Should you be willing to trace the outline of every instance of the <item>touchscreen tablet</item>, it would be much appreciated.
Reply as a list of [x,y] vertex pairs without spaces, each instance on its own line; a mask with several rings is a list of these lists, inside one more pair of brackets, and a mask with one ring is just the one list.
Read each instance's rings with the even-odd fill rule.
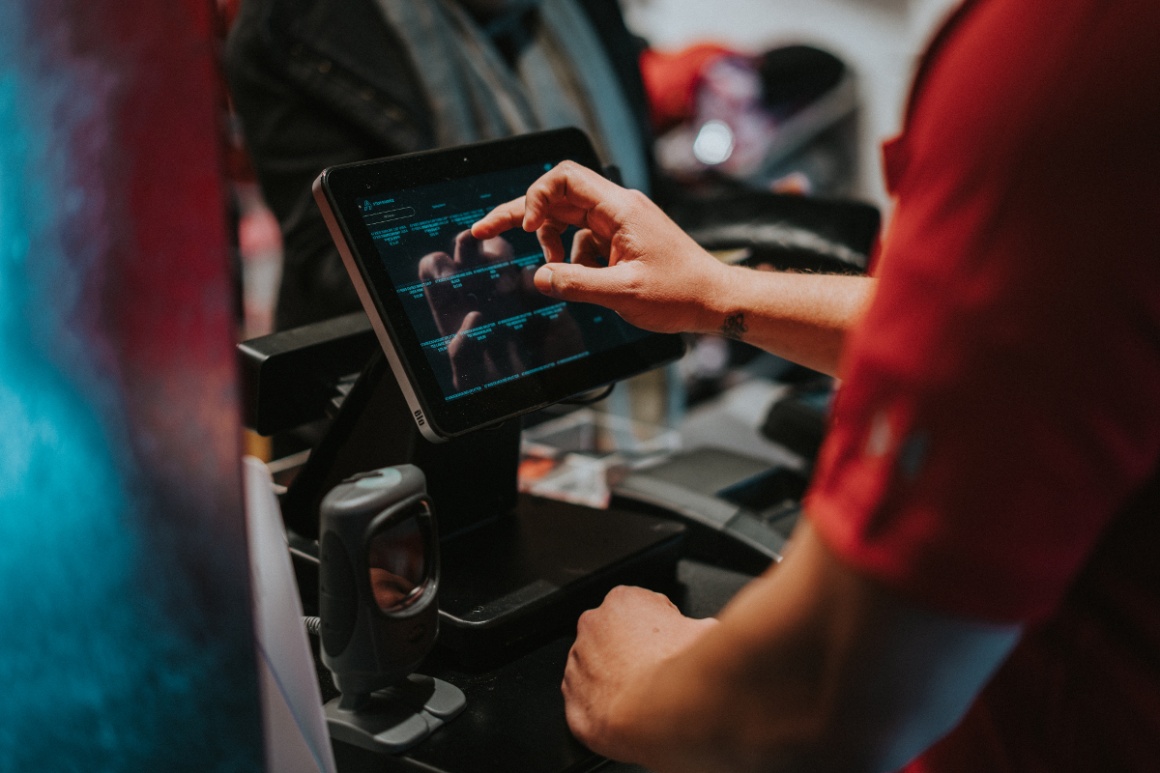
[[536,237],[517,229],[483,243],[470,236],[469,227],[494,206],[521,195],[544,172],[567,158],[598,170],[600,165],[588,138],[577,129],[564,129],[501,140],[327,168],[314,183],[314,195],[421,432],[432,441],[457,436],[639,373],[680,357],[684,347],[678,336],[652,334],[630,325],[613,312],[598,306],[558,301],[536,292],[531,277],[544,258]]

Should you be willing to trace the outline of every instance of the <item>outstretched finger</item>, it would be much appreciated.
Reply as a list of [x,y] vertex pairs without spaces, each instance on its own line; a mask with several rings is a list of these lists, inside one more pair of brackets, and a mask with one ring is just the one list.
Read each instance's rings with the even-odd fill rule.
[[482,239],[476,238],[468,229],[461,232],[456,236],[454,250],[456,264],[461,268],[468,268],[490,263],[500,262],[508,260],[512,257],[511,245],[504,239],[497,237]]
[[601,204],[618,198],[625,190],[590,169],[571,161],[563,161],[533,183],[525,196],[499,205],[474,224],[471,229],[472,235],[481,240],[491,238],[518,226],[528,232],[539,231],[548,220],[596,230],[607,236],[616,227],[609,212],[617,210],[615,206],[607,212],[600,208]]
[[478,239],[485,240],[522,225],[524,218],[525,197],[521,197],[499,205],[493,209],[471,227],[471,235]]

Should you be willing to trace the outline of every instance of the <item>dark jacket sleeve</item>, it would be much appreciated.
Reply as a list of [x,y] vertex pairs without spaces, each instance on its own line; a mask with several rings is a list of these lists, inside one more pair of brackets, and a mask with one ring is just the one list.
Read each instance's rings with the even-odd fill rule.
[[427,110],[408,66],[369,0],[345,0],[341,4],[310,0],[246,0],[227,41],[225,66],[233,101],[263,194],[280,224],[283,236],[284,263],[275,323],[281,330],[359,309],[358,301],[311,194],[311,186],[318,173],[327,166],[421,149],[434,143]]

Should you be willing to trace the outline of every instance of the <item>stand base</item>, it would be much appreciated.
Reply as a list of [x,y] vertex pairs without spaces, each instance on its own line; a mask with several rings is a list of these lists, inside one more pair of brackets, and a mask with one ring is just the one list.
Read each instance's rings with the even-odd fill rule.
[[465,695],[459,688],[439,679],[412,673],[400,684],[372,693],[368,702],[357,710],[340,708],[341,696],[325,703],[324,710],[331,736],[335,739],[379,753],[396,754],[414,746],[459,714],[466,705]]

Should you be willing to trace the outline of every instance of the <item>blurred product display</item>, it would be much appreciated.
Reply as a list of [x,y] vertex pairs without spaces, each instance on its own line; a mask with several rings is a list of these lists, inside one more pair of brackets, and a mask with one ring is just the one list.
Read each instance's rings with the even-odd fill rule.
[[845,63],[831,53],[806,45],[790,45],[751,55],[703,42],[672,53],[648,49],[641,60],[654,128],[659,133],[654,151],[661,170],[684,184],[697,184],[723,178],[757,189],[816,195],[842,195],[851,187],[856,152],[852,124],[858,105],[854,76]]

